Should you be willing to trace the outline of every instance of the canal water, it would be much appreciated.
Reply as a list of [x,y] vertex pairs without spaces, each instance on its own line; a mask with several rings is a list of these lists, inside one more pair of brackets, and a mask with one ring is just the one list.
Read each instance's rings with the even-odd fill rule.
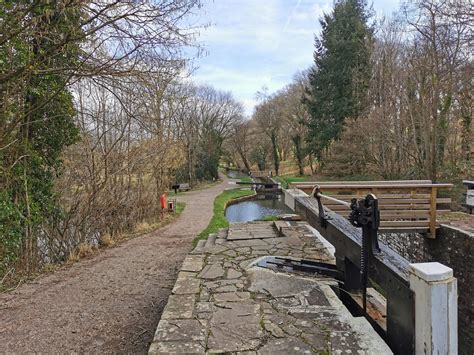
[[284,196],[280,194],[275,194],[265,195],[257,195],[254,200],[244,201],[227,207],[225,214],[226,217],[229,222],[245,222],[257,220],[266,216],[293,213],[284,203]]
[[249,175],[243,172],[236,170],[228,170],[226,173],[229,178],[236,179],[247,176]]

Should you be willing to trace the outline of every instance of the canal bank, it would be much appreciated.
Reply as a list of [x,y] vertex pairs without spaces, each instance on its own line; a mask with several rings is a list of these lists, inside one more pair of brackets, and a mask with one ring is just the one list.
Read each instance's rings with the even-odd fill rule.
[[204,241],[211,234],[217,232],[221,228],[225,228],[229,226],[229,223],[225,216],[225,210],[229,203],[236,203],[244,199],[253,197],[255,194],[255,192],[249,189],[237,189],[227,189],[225,190],[215,198],[213,205],[213,215],[209,223],[205,229],[203,229],[193,241],[193,246],[196,246],[200,241]]
[[272,180],[268,181],[263,178],[256,178],[250,179],[248,175],[236,170],[230,170],[226,172],[228,177],[232,179],[231,184],[240,184],[247,185],[249,188],[229,188],[222,192],[214,201],[213,216],[209,224],[193,241],[193,246],[196,246],[202,240],[201,246],[204,245],[204,241],[212,234],[216,233],[219,229],[228,227],[230,223],[255,221],[262,219],[291,213],[292,211],[285,205],[284,200],[279,188],[268,191],[264,189],[257,189],[255,185],[252,186],[252,182],[261,183],[268,183],[275,184]]

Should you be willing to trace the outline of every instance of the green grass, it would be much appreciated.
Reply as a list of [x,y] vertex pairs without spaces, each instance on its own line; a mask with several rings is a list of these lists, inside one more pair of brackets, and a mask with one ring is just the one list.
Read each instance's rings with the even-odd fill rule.
[[174,212],[178,215],[179,215],[183,212],[185,207],[185,203],[183,202],[177,202],[176,207],[176,212]]
[[245,182],[250,183],[252,182],[252,178],[248,176],[245,176],[240,178],[240,182]]
[[193,240],[194,247],[200,239],[207,239],[208,236],[213,233],[216,233],[219,229],[228,227],[229,223],[225,216],[225,209],[228,202],[234,199],[241,197],[253,195],[256,193],[252,190],[234,189],[226,190],[216,197],[214,201],[213,216],[207,227]]
[[276,215],[269,215],[262,217],[256,220],[257,221],[275,221],[279,220],[278,216]]

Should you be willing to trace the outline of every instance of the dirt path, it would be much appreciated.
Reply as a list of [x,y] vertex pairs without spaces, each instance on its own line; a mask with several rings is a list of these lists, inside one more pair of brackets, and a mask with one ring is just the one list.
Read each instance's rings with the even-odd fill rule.
[[225,182],[204,190],[191,192],[178,197],[178,201],[186,202],[186,208],[177,221],[152,233],[129,241],[117,247],[103,250],[97,257],[85,260],[24,285],[13,292],[0,295],[0,353],[23,353],[27,352],[58,353],[72,352],[117,353],[146,353],[164,306],[176,279],[176,275],[187,252],[192,248],[191,241],[208,223],[212,215],[213,199],[229,184]]

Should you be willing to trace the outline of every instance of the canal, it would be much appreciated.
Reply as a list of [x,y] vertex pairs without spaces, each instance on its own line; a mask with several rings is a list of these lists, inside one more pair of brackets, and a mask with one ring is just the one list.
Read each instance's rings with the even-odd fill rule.
[[231,205],[226,209],[225,214],[226,217],[229,222],[244,222],[253,221],[268,216],[284,214],[293,213],[284,203],[284,196],[281,194],[258,194],[254,199]]

